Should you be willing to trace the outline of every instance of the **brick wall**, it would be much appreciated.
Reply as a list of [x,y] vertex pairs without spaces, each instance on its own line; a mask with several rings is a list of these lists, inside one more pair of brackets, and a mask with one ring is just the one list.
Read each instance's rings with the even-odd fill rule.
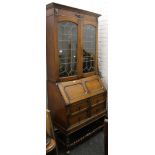
[[98,57],[99,69],[101,76],[106,88],[108,87],[108,24],[107,17],[102,15],[99,19],[98,35]]

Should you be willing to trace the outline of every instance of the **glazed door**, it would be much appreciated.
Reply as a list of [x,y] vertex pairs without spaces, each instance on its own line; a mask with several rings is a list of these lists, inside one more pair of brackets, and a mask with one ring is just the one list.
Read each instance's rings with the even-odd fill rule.
[[69,17],[61,15],[57,17],[57,28],[58,26],[57,33],[57,41],[58,39],[57,46],[57,53],[59,73],[59,77],[60,81],[65,81],[72,80],[84,77],[87,77],[98,73],[97,62],[97,22],[93,21],[85,21],[85,19],[74,17]]
[[89,76],[95,74],[97,71],[97,24],[93,22],[84,22],[83,29],[83,72],[84,76]]
[[79,24],[77,19],[75,18],[58,17],[58,49],[59,67],[59,75],[60,79],[67,79],[68,81],[69,77],[71,79],[77,78],[78,74],[79,64],[79,51]]

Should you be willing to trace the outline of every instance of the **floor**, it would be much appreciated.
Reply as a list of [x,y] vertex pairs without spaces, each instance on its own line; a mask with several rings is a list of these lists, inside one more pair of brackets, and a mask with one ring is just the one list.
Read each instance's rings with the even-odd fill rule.
[[[70,151],[70,155],[104,155],[104,136],[103,131],[102,131],[98,133],[83,143],[77,146],[73,149]],[[59,150],[59,155],[66,155],[64,151],[63,150]]]

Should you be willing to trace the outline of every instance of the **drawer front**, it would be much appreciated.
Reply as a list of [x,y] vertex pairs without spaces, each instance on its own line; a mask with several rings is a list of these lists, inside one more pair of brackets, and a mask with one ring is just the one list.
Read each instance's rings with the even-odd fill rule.
[[91,104],[92,106],[100,103],[105,102],[106,98],[105,94],[103,93],[98,95],[97,95],[90,98]]
[[79,118],[80,122],[88,118],[88,113],[86,112],[88,111],[84,112],[80,114],[79,113]]
[[80,112],[82,110],[86,109],[87,111],[88,107],[89,104],[87,100],[83,100],[81,101],[80,101],[70,105],[70,110],[71,114],[72,114],[79,111]]
[[69,124],[70,126],[75,124],[79,122],[79,116],[75,115],[76,116],[70,116],[69,120]]
[[89,118],[88,117],[87,111],[83,112],[79,114],[72,116],[70,116],[69,120],[69,124],[70,126],[75,124],[79,123],[85,119]]
[[71,105],[70,108],[70,112],[73,113],[79,111],[80,108],[78,103],[75,103]]
[[87,109],[88,109],[89,104],[88,100],[82,100],[84,101],[80,101],[79,105],[80,103],[80,110]]
[[106,102],[103,103],[97,106],[93,107],[92,108],[91,113],[92,117],[94,115],[96,115],[100,113],[105,111],[106,109]]

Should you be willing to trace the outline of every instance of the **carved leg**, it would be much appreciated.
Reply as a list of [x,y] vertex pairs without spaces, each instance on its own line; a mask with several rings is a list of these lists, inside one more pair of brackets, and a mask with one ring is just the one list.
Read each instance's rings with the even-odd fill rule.
[[70,144],[70,138],[68,134],[66,137],[66,154],[70,154],[69,146]]

